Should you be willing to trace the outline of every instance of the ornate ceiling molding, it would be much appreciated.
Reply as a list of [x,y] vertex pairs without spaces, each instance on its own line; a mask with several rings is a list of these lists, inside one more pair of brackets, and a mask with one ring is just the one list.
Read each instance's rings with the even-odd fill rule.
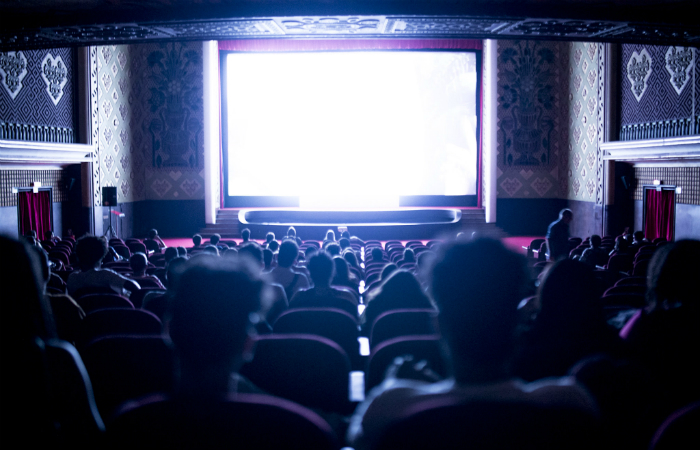
[[625,161],[633,163],[656,163],[667,164],[671,162],[700,163],[700,137],[696,136],[684,137],[668,138],[632,141],[625,141],[609,142],[601,144],[604,160],[608,160]]
[[0,140],[0,166],[4,166],[10,164],[36,164],[65,165],[86,162],[91,162],[95,151],[94,146],[83,144],[65,144],[38,142],[30,142],[10,140]]
[[234,18],[210,20],[147,22],[55,27],[0,31],[0,51],[67,46],[78,46],[182,40],[221,40],[263,38],[379,38],[383,37],[432,38],[510,39],[514,38],[610,42],[637,42],[642,43],[700,45],[700,25],[664,25],[613,21],[470,16],[420,16],[398,15],[340,16],[303,16],[252,18]]

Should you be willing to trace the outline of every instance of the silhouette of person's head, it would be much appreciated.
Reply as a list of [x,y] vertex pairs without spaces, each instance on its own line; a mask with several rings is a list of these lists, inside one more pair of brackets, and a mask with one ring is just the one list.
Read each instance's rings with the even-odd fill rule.
[[341,233],[341,238],[345,238],[349,240],[351,237],[351,236],[348,230],[346,230]]
[[335,241],[335,234],[333,230],[328,230],[326,234],[325,240],[328,241]]
[[255,267],[260,267],[260,270],[262,270],[264,263],[264,256],[262,248],[258,244],[251,243],[240,247],[239,252],[239,256],[250,259],[253,263]]
[[572,334],[586,331],[593,324],[602,320],[602,306],[598,300],[600,293],[593,271],[589,266],[578,261],[566,259],[557,262],[546,269],[543,275],[538,294],[541,308],[535,321],[535,328],[543,333]]
[[266,243],[268,243],[272,242],[275,238],[275,234],[272,232],[268,232],[266,235]]
[[[248,356],[245,351],[246,343],[253,331],[252,316],[261,310],[261,293],[264,285],[247,259],[194,258],[185,265],[185,269],[179,277],[172,299],[172,316],[168,327],[182,366],[183,389],[208,392],[228,390],[228,374],[237,370]],[[194,374],[210,374],[205,381]]]
[[203,252],[207,253],[212,255],[219,256],[219,252],[217,247],[213,245],[209,244],[204,247]]
[[593,248],[598,248],[601,246],[602,240],[600,236],[598,235],[592,235],[590,238],[590,247]]
[[629,244],[628,240],[623,236],[618,236],[615,241],[614,251],[619,252],[626,252],[628,248]]
[[410,248],[406,248],[403,253],[403,260],[409,262],[415,262],[415,255],[414,251]]
[[278,256],[278,264],[280,267],[287,268],[291,267],[297,259],[299,250],[296,242],[289,240],[283,242],[280,246]]
[[341,238],[338,242],[341,248],[341,250],[345,250],[346,248],[350,247],[350,243],[349,239],[345,238]]
[[263,250],[263,259],[264,265],[266,269],[269,269],[272,263],[273,257],[274,255],[272,250],[268,248]]
[[151,239],[155,239],[158,235],[158,233],[156,229],[151,229],[148,233],[148,237]]
[[305,254],[305,260],[307,260],[308,261],[312,255],[316,253],[318,250],[317,248],[313,246],[310,246],[306,248],[304,252]]
[[54,237],[54,232],[51,230],[46,230],[44,234],[44,240],[52,240]]
[[647,296],[651,307],[659,309],[669,309],[681,306],[687,311],[693,311],[697,314],[700,313],[700,302],[697,297],[700,289],[700,240],[681,240],[674,243],[670,243],[662,246],[656,251],[649,265],[648,272],[648,289]]
[[146,255],[140,252],[132,254],[132,255],[129,261],[130,266],[135,276],[141,276],[145,275],[145,272],[148,265],[147,259]]
[[359,266],[356,255],[355,255],[354,251],[350,250],[346,250],[343,254],[343,258],[347,261],[350,266],[358,268]]
[[339,256],[341,253],[341,246],[336,243],[331,243],[326,246],[326,251],[332,256]]
[[202,240],[202,236],[198,234],[194,234],[196,235],[193,235],[192,239],[194,246],[198,246],[201,244]]
[[307,265],[310,275],[315,287],[325,287],[329,286],[335,273],[335,266],[332,258],[325,250],[318,250],[310,258]]
[[164,256],[166,263],[175,258],[179,256],[179,253],[176,247],[167,247],[169,248],[165,249]]
[[250,233],[251,233],[249,229],[246,228],[241,231],[241,235],[243,240],[243,242],[248,242],[250,239]]
[[416,277],[411,273],[400,269],[394,271],[385,279],[383,279],[381,285],[370,294],[370,302],[378,298],[388,302],[395,307],[400,307],[427,306],[429,301]]
[[276,252],[279,250],[280,244],[277,240],[274,240],[270,242],[269,241],[268,248],[272,253]]
[[381,272],[380,279],[381,280],[386,280],[392,273],[398,269],[397,265],[393,263],[387,263],[383,268]]
[[498,240],[480,239],[475,241],[450,243],[441,248],[432,272],[431,292],[440,312],[438,318],[442,335],[450,349],[456,380],[466,382],[505,376],[506,363],[512,352],[514,332],[517,320],[517,307],[525,291],[524,287],[528,279],[525,268],[524,257],[505,248]]
[[83,271],[97,268],[100,264],[103,258],[107,255],[108,247],[106,240],[104,238],[100,238],[90,235],[86,235],[77,240],[76,247],[76,254],[80,267]]
[[182,246],[178,246],[177,249],[178,256],[186,257],[187,255],[187,250],[186,248]]
[[371,256],[373,261],[382,261],[384,256],[384,254],[381,248],[377,247],[373,247],[371,251]]
[[572,210],[568,209],[562,209],[560,212],[559,217],[563,222],[568,224],[569,223],[573,220],[573,214]]
[[349,267],[347,261],[343,258],[339,256],[334,256],[333,261],[335,268],[336,274],[334,278],[334,283],[347,283],[350,279],[350,274]]
[[645,236],[643,231],[636,231],[633,236],[635,244],[636,243],[640,243],[644,241]]
[[219,242],[221,238],[222,237],[218,234],[213,234],[210,238],[210,242],[211,244],[216,246]]
[[290,226],[287,231],[287,237],[294,239],[295,239],[296,235],[296,231],[294,227],[292,226]]

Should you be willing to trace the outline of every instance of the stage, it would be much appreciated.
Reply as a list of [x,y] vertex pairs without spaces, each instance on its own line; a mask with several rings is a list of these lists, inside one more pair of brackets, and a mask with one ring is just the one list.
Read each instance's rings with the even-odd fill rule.
[[446,236],[453,236],[462,231],[466,232],[477,231],[484,233],[497,230],[494,224],[486,224],[483,208],[435,207],[433,208],[403,208],[384,210],[313,210],[297,208],[232,208],[220,209],[217,215],[216,224],[210,224],[199,233],[206,237],[216,232],[225,238],[240,238],[240,229],[249,228],[253,239],[263,239],[267,232],[274,232],[276,236],[284,236],[289,226],[294,226],[302,239],[323,240],[327,230],[332,229],[338,234],[338,227],[346,227],[351,235],[366,239],[388,240],[393,239],[431,239]]

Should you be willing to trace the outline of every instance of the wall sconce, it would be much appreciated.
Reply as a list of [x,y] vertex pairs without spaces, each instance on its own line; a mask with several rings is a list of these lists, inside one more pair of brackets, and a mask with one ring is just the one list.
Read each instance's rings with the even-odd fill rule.
[[653,180],[653,185],[659,185],[661,184],[661,180]]
[[676,191],[675,189],[676,194],[681,194],[682,192],[682,188],[680,187],[676,187]]
[[32,188],[32,192],[36,194],[41,186],[41,182],[37,181],[31,183]]

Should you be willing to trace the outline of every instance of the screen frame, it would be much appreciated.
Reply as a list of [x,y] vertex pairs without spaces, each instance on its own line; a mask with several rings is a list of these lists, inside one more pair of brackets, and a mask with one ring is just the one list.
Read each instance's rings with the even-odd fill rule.
[[[389,49],[313,50],[279,50],[274,53],[363,52],[445,52],[474,53],[476,58],[476,93],[477,97],[476,126],[477,153],[476,164],[476,195],[471,195],[448,196],[444,195],[415,195],[399,197],[399,207],[445,207],[482,208],[482,131],[483,99],[483,55],[481,49],[470,49],[422,48],[420,49]],[[220,118],[221,139],[220,152],[221,174],[221,208],[235,208],[300,207],[300,196],[229,196],[228,191],[229,172],[228,125],[228,114],[227,65],[226,60],[229,54],[242,53],[271,53],[262,51],[248,51],[219,49],[220,101]]]

